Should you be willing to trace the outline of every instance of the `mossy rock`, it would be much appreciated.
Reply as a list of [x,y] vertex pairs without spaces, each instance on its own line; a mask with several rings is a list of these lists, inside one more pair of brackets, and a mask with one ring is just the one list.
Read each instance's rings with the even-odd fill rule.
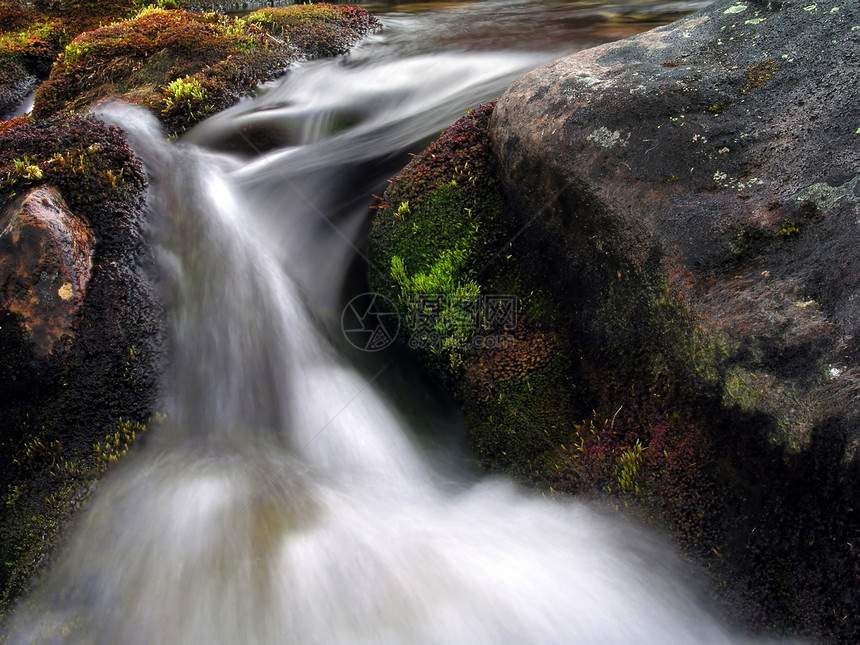
[[[8,71],[0,76],[0,115],[14,107],[38,79],[43,79],[47,77],[53,63],[69,42],[78,34],[111,22],[131,17],[139,7],[137,0],[113,0],[105,2],[93,0],[62,1],[56,2],[45,1],[25,2],[18,0],[7,0],[0,3],[0,63],[6,71],[12,69],[14,73]],[[28,75],[22,79],[20,70]]]
[[43,118],[58,111],[76,112],[103,98],[115,95],[148,106],[174,132],[183,130],[208,115],[233,103],[262,80],[273,77],[283,69],[288,58],[287,47],[244,21],[215,14],[194,14],[179,10],[151,10],[134,19],[113,24],[82,34],[68,45],[52,70],[50,78],[37,92],[33,112],[34,118]]
[[37,0],[33,2],[25,2],[21,0],[7,0],[0,3],[0,57],[15,60],[39,78],[46,78],[53,63],[69,42],[80,34],[117,21],[127,20],[146,10],[187,8],[193,4],[185,0],[109,0]]
[[531,263],[517,255],[516,232],[510,228],[486,129],[493,109],[492,103],[473,110],[450,127],[393,179],[379,200],[369,236],[372,288],[398,304],[408,343],[457,398],[464,409],[472,450],[484,469],[504,471],[523,481],[547,482],[558,445],[568,439],[576,421],[569,384],[570,366],[570,343],[560,319],[558,305],[531,277]]
[[289,63],[300,58],[343,53],[377,23],[375,18],[364,10],[349,6],[303,5],[255,12],[246,19],[227,17],[217,13],[196,14],[181,10],[165,10],[154,7],[144,8],[132,19],[111,24],[82,34],[68,44],[52,69],[50,78],[36,93],[33,118],[43,118],[57,112],[78,112],[106,97],[119,97],[149,107],[166,126],[170,133],[179,133],[211,114],[230,106],[261,83],[282,74]]
[[[782,430],[772,413],[792,392],[773,391],[757,370],[740,373],[731,366],[740,351],[725,334],[708,328],[691,304],[702,289],[692,274],[666,261],[642,227],[624,226],[581,182],[542,182],[549,207],[522,208],[521,185],[503,184],[495,150],[486,132],[490,106],[458,121],[393,179],[380,200],[370,233],[371,286],[399,305],[406,329],[415,339],[417,324],[439,315],[439,308],[416,309],[409,293],[429,284],[455,294],[468,284],[481,295],[517,294],[519,316],[506,345],[476,348],[471,341],[481,330],[435,327],[438,336],[458,339],[429,350],[424,334],[409,344],[461,403],[475,458],[488,471],[500,471],[543,490],[594,497],[672,531],[683,551],[710,567],[716,592],[755,628],[815,636],[825,642],[854,642],[857,628],[855,597],[828,590],[854,589],[852,540],[858,526],[855,500],[860,471],[856,462],[842,461],[857,419],[836,417],[811,432],[807,446],[788,454],[770,438]],[[544,178],[547,160],[538,158],[524,175]]]
[[[395,177],[380,199],[370,234],[371,254],[375,262],[370,285],[391,300],[400,304],[403,321],[411,336],[411,344],[422,347],[422,352],[440,376],[459,373],[459,366],[481,322],[479,311],[474,317],[458,315],[457,299],[475,301],[481,299],[481,288],[473,277],[496,251],[501,203],[487,145],[486,124],[493,106],[482,106],[461,119]],[[429,308],[439,309],[431,316]]]
[[[565,304],[552,294],[557,267],[547,263],[547,255],[534,255],[533,241],[520,236],[527,227],[515,226],[506,208],[487,132],[493,107],[489,104],[469,113],[449,128],[392,180],[377,206],[368,242],[373,266],[370,279],[372,288],[400,305],[403,325],[411,335],[409,342],[441,380],[445,381],[464,407],[474,452],[485,468],[571,491],[569,470],[577,465],[566,458],[568,446],[583,444],[583,426],[605,394],[603,387],[583,373],[585,361],[614,371],[615,390],[624,390],[622,383],[649,382],[661,397],[715,377],[714,361],[704,340],[662,283],[633,276],[625,278],[607,269],[601,278],[606,298],[574,320],[564,315]],[[510,297],[516,308],[505,327],[493,330],[484,306],[493,299]],[[478,299],[481,307],[476,325],[464,329],[452,311],[463,306],[459,299]],[[607,462],[600,482],[593,477],[578,490],[615,490],[612,462]],[[619,322],[634,319],[643,327],[636,342],[626,342],[628,329]],[[415,296],[439,296],[438,301],[416,300]],[[496,342],[492,347],[483,342],[488,336]],[[621,436],[636,431],[626,426]],[[656,327],[665,331],[650,335]]]
[[101,467],[113,462],[142,431],[142,426],[154,413],[156,389],[163,368],[164,312],[151,284],[151,257],[143,235],[146,179],[121,130],[86,117],[63,115],[33,123],[22,117],[0,125],[0,212],[17,197],[42,184],[56,187],[74,217],[83,221],[96,237],[93,270],[67,346],[46,356],[36,352],[23,321],[11,311],[0,310],[0,346],[5,360],[0,378],[5,403],[0,409],[0,490],[4,496],[0,511],[0,557],[5,564],[0,573],[0,616],[24,590],[58,539],[60,529],[82,502]]

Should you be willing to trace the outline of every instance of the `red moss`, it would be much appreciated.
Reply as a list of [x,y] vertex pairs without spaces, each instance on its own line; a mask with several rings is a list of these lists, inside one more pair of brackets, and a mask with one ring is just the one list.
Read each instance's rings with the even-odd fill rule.
[[27,26],[31,21],[34,13],[31,6],[21,0],[5,0],[0,3],[0,34],[10,32],[14,32]]
[[10,130],[18,128],[26,124],[29,120],[29,116],[25,115],[10,119],[6,121],[0,121],[0,135]]
[[[415,204],[423,202],[433,189],[453,178],[457,170],[467,167],[470,173],[475,174],[488,171],[492,164],[489,143],[486,133],[495,103],[491,102],[467,113],[445,131],[419,155],[415,157],[399,174],[389,181],[389,187],[380,199],[379,209],[394,207],[405,201]],[[490,191],[498,184],[491,172],[486,179],[494,184],[485,188]]]
[[497,347],[478,353],[465,370],[464,378],[476,396],[491,383],[493,387],[503,381],[527,379],[531,374],[542,369],[550,360],[555,349],[555,335],[542,332],[527,325],[521,315],[517,327]]

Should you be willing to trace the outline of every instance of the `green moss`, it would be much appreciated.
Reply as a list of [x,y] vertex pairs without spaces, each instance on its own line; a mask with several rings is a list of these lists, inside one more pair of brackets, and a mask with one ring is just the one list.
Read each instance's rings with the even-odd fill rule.
[[188,121],[192,123],[198,121],[214,110],[214,104],[210,101],[206,91],[200,82],[187,75],[185,77],[176,79],[167,85],[163,90],[163,105],[162,114],[171,119],[176,120],[176,114],[187,114]]
[[466,265],[467,251],[463,249],[449,249],[444,251],[426,273],[407,274],[402,259],[398,256],[393,256],[391,262],[391,274],[400,290],[399,301],[412,337],[409,342],[426,346],[429,351],[447,360],[450,369],[455,372],[462,362],[462,357],[475,333],[481,326],[480,313],[467,306],[469,301],[479,298],[481,287],[473,280],[459,277]]
[[463,405],[473,453],[486,470],[505,472],[521,480],[552,486],[560,460],[559,447],[571,440],[577,416],[571,400],[575,390],[569,376],[570,367],[569,347],[563,334],[556,330],[547,330],[537,324],[533,308],[549,306],[538,293],[522,303],[518,328],[511,333],[509,341],[470,357],[457,393]]
[[[491,111],[485,107],[468,115],[449,128],[442,138],[414,160],[390,185],[380,200],[370,239],[373,255],[388,269],[373,271],[371,282],[375,289],[401,305],[401,312],[413,346],[423,348],[434,368],[441,372],[457,373],[474,337],[484,326],[480,304],[483,289],[476,273],[499,251],[501,205],[497,180],[491,171],[485,127]],[[461,149],[468,149],[472,157],[461,161]]]
[[63,51],[63,60],[65,64],[71,65],[78,59],[83,56],[89,54],[91,48],[88,43],[75,41],[68,44]]
[[640,494],[640,486],[643,476],[643,446],[640,438],[636,438],[634,445],[630,448],[622,451],[618,459],[616,469],[618,485],[622,492]]
[[131,17],[138,18],[147,14],[159,11],[184,8],[174,0],[158,0],[155,2],[148,2],[144,4],[143,2],[135,2],[136,13]]

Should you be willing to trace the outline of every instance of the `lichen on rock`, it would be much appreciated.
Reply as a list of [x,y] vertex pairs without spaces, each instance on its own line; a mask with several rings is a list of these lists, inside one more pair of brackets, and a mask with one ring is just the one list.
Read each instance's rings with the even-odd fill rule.
[[[723,1],[672,25],[566,57],[519,79],[499,100],[490,127],[493,148],[517,223],[532,222],[532,249],[557,258],[543,279],[564,294],[571,338],[589,338],[581,353],[579,387],[600,394],[571,475],[573,482],[602,469],[604,482],[611,471],[596,454],[623,455],[642,442],[641,482],[681,464],[671,488],[657,479],[655,489],[684,543],[729,576],[740,575],[747,587],[744,604],[774,622],[827,641],[854,642],[860,632],[855,594],[825,589],[856,589],[854,537],[860,530],[854,501],[860,468],[857,390],[858,281],[845,273],[855,263],[860,245],[857,202],[852,187],[859,165],[854,129],[860,107],[848,94],[858,83],[857,49],[849,31],[860,16],[855,6],[812,20],[801,2],[735,4]],[[676,447],[660,458],[656,449],[665,425],[675,432]],[[629,434],[608,446],[605,435]],[[694,454],[695,469],[682,463]]]

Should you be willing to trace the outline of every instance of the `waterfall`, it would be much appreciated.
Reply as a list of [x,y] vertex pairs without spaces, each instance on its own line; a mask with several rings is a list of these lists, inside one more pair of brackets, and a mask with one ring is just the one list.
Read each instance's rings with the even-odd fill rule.
[[[252,99],[204,123],[177,144],[164,142],[158,124],[140,108],[109,104],[98,115],[125,128],[150,180],[151,233],[170,316],[170,368],[164,390],[168,421],[102,481],[40,588],[20,605],[11,628],[10,643],[153,644],[448,644],[489,645],[725,643],[746,642],[707,611],[694,584],[664,538],[572,499],[545,499],[499,479],[453,480],[436,468],[395,403],[376,386],[388,363],[369,374],[357,369],[331,340],[331,321],[339,314],[338,293],[356,251],[370,193],[402,162],[404,153],[430,138],[470,106],[497,95],[514,76],[546,59],[548,54],[496,53],[421,54],[400,59],[373,54],[392,45],[380,35],[349,59],[305,64]],[[269,150],[252,143],[257,140],[275,141]]]

